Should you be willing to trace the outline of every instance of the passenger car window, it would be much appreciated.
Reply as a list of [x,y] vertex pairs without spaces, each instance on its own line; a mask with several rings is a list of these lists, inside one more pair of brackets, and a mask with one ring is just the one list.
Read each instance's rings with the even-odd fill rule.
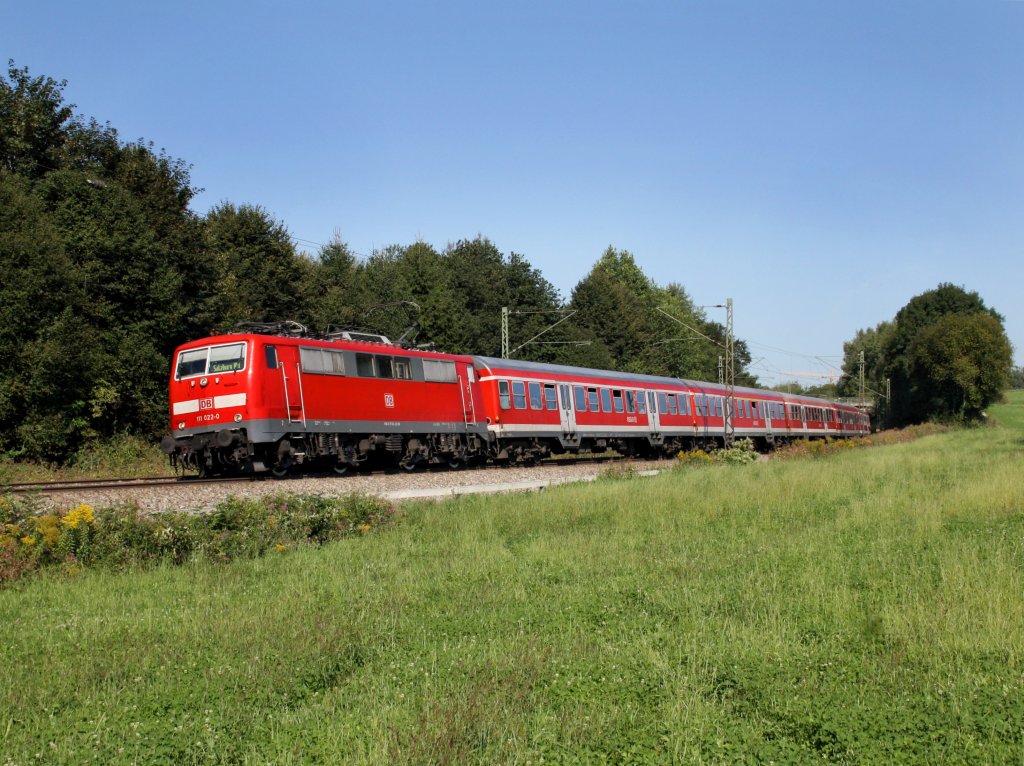
[[544,387],[546,409],[552,411],[557,410],[558,406],[557,399],[556,390],[554,385],[546,384]]
[[501,409],[510,409],[511,405],[509,386],[509,382],[504,380],[498,381],[498,386],[500,405]]
[[512,384],[513,402],[515,409],[526,409],[527,405],[526,398],[526,386],[524,381],[513,381]]
[[541,397],[541,385],[532,381],[529,385],[530,404],[531,409],[538,410],[543,409],[543,403]]
[[586,394],[585,389],[581,386],[575,386],[574,389],[575,409],[580,412],[585,412],[587,408]]
[[622,392],[619,390],[612,390],[612,396],[615,413],[622,413],[624,409]]

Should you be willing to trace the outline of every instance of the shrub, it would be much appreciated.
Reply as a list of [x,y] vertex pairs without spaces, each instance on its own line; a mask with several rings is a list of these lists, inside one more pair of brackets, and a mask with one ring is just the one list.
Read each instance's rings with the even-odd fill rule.
[[340,498],[281,495],[259,499],[228,498],[207,514],[174,512],[144,514],[133,504],[97,510],[86,504],[41,514],[32,502],[6,496],[0,497],[0,584],[16,580],[37,569],[56,566],[68,567],[105,566],[116,568],[165,562],[177,565],[195,558],[223,561],[260,556],[271,550],[282,552],[298,545],[321,545],[347,536],[360,535],[393,522],[394,509],[381,499],[357,495]]
[[709,452],[699,449],[688,451],[682,451],[677,454],[678,465],[706,465],[715,463],[738,464],[744,464],[754,462],[759,458],[753,443],[750,439],[744,438],[734,442],[732,447],[713,449]]
[[758,459],[758,454],[755,449],[753,442],[749,438],[746,438],[735,441],[731,447],[720,449],[715,451],[715,457],[721,462],[733,464],[744,464],[754,462]]
[[697,449],[689,451],[682,451],[677,454],[677,460],[680,465],[707,465],[718,461],[713,455],[706,452],[702,449]]

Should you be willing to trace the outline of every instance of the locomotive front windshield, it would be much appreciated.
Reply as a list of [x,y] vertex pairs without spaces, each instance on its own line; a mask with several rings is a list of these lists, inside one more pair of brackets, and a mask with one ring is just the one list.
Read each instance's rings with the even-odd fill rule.
[[176,379],[209,374],[217,374],[242,370],[245,365],[246,343],[234,343],[224,345],[187,350],[180,353],[176,370]]

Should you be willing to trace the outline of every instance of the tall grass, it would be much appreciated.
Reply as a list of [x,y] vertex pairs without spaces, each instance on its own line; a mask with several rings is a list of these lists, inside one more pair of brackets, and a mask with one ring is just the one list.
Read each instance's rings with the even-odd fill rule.
[[620,478],[506,498],[467,497],[436,505],[410,506],[404,525],[320,548],[225,565],[203,563],[132,574],[92,572],[32,579],[0,593],[0,763],[763,763],[1016,763],[1024,753],[1024,419],[1024,398],[994,411],[1003,428],[953,431],[902,445],[853,451],[819,459],[687,468],[651,479]]

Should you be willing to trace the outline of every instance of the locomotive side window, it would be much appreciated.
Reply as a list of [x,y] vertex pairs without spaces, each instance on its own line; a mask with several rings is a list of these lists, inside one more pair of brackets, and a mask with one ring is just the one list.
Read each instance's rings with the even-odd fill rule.
[[373,354],[357,353],[356,355],[357,374],[361,377],[375,377]]
[[558,406],[555,386],[550,384],[545,384],[544,389],[546,409],[552,411],[557,410]]
[[324,349],[299,347],[300,359],[302,371],[308,373],[333,374],[345,375],[344,361],[341,353]]
[[206,368],[206,364],[209,348],[201,348],[182,352],[179,356],[176,378],[181,378],[194,375],[205,374]]
[[[312,373],[319,373],[324,371],[322,355],[321,349],[307,348],[300,347],[299,351],[300,357],[301,368],[303,372]],[[268,353],[271,347],[267,347]],[[276,361],[275,364],[273,368],[276,368]],[[276,349],[274,355],[276,356]]]
[[526,409],[527,405],[526,398],[526,384],[522,381],[513,381],[512,384],[513,402],[515,409]]
[[216,374],[239,371],[245,368],[246,343],[233,343],[224,345],[187,350],[179,354],[175,377],[178,379],[207,374]]
[[275,346],[267,345],[265,348],[265,354],[266,364],[268,369],[277,369],[278,367],[277,351]]
[[213,374],[238,371],[244,368],[245,354],[245,343],[239,343],[223,346],[215,346],[210,349],[209,366],[209,373]]
[[408,359],[393,358],[393,366],[394,376],[396,379],[409,380],[411,379],[411,368]]
[[575,410],[581,412],[585,412],[587,408],[586,394],[584,388],[581,386],[575,386],[574,388]]
[[395,378],[393,368],[393,358],[389,356],[377,356],[376,361],[378,377],[388,379]]
[[532,410],[539,410],[543,408],[543,402],[541,398],[541,384],[532,382],[529,385],[530,405]]
[[511,408],[511,402],[509,386],[509,382],[504,380],[498,381],[498,386],[500,405],[501,408],[506,410]]
[[453,383],[457,381],[456,367],[454,362],[438,360],[424,359],[423,361],[424,379],[429,382],[449,382]]

